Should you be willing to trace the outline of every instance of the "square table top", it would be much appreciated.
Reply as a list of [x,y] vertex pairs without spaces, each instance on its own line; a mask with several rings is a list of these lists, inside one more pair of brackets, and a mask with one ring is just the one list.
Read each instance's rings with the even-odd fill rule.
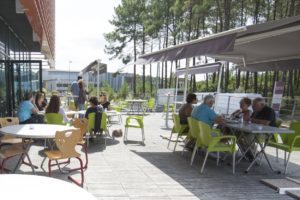
[[275,133],[282,134],[293,134],[294,132],[295,131],[284,128],[279,128],[265,125],[252,123],[226,123],[226,126],[237,130],[249,133],[258,134],[264,134],[268,133],[271,134]]

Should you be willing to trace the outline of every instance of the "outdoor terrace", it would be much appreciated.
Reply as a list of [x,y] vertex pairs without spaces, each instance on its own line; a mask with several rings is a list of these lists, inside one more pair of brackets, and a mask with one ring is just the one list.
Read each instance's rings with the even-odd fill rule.
[[[271,171],[263,158],[261,166],[254,166],[248,174],[244,173],[245,168],[250,164],[246,160],[236,166],[236,174],[232,175],[232,167],[227,164],[232,162],[229,158],[227,162],[220,162],[219,166],[216,166],[216,159],[210,158],[207,163],[203,174],[200,174],[200,167],[204,158],[204,154],[199,153],[196,157],[193,166],[190,165],[191,152],[185,152],[183,156],[181,155],[182,145],[177,146],[177,151],[173,153],[174,142],[170,144],[170,149],[167,149],[168,138],[171,130],[165,128],[165,122],[162,117],[162,113],[151,113],[144,118],[146,138],[144,146],[137,142],[141,140],[140,129],[129,129],[128,139],[131,140],[126,144],[123,143],[123,138],[117,138],[114,142],[111,138],[107,142],[107,148],[103,150],[102,140],[90,143],[89,148],[89,163],[88,168],[85,172],[85,183],[84,188],[100,199],[118,199],[122,200],[133,199],[291,199],[290,196],[277,194],[274,190],[260,183],[260,179],[273,178],[282,178],[287,176],[295,178],[300,178],[299,164],[300,164],[299,153],[293,152],[287,175],[280,175]],[[43,146],[41,140],[40,145],[33,145],[29,152],[32,162],[37,165],[40,165]],[[267,148],[267,152],[275,169],[279,170],[283,170],[283,159],[276,163],[275,152],[274,148]],[[17,173],[32,174],[30,167],[23,164]],[[57,169],[53,173],[53,177],[67,181],[67,174],[61,174]],[[115,129],[124,128],[120,125],[113,125],[109,128],[110,132]],[[36,170],[38,175],[47,176],[40,168]],[[77,165],[77,161],[73,161],[68,168]],[[79,173],[74,172],[74,177],[79,177]],[[283,153],[280,151],[280,158],[283,158]],[[46,163],[44,168],[48,169]],[[123,114],[123,123],[125,118]]]

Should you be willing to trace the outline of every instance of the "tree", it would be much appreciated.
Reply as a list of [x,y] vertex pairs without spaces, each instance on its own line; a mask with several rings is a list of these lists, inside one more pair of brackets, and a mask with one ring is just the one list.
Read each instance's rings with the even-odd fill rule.
[[[109,45],[105,45],[105,52],[112,55],[112,58],[117,58],[122,59],[125,64],[132,60],[132,56],[134,61],[138,60],[137,59],[138,50],[137,48],[139,39],[144,37],[143,36],[142,14],[144,13],[146,0],[122,0],[121,4],[115,8],[115,14],[110,22],[115,28],[115,30],[109,33],[105,34],[105,38]],[[134,69],[133,86],[134,96],[136,93],[136,66],[134,63]],[[133,45],[133,55],[130,50],[128,52],[128,48],[130,48],[130,44]]]

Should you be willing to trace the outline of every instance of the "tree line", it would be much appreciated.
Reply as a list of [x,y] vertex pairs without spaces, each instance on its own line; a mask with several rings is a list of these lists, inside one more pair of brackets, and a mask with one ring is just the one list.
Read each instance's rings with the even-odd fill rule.
[[[120,5],[114,8],[115,13],[110,22],[113,26],[114,30],[105,34],[106,41],[105,52],[111,55],[111,59],[122,59],[124,64],[137,60],[138,56],[147,53],[212,34],[247,25],[262,23],[267,21],[276,20],[300,14],[300,0],[122,0]],[[285,71],[263,72],[242,72],[234,65],[227,64],[224,68],[221,79],[221,87],[223,92],[231,92],[241,88],[245,92],[251,92],[260,93],[264,96],[268,96],[272,94],[275,81],[282,80],[285,82],[285,95],[294,98],[295,95],[300,95],[299,89],[300,69]],[[159,83],[159,88],[169,88],[175,86],[174,70],[180,66],[180,61],[174,62],[163,62],[161,65],[158,79]],[[212,74],[206,74],[206,81],[197,81],[196,76],[192,76],[189,80],[189,91],[216,91],[217,77],[219,72]],[[152,94],[156,86],[152,77],[152,71],[154,67],[151,64],[147,69],[149,69],[150,77],[146,79],[146,65],[143,65],[142,86],[138,92],[137,82],[136,65],[134,65],[133,88],[134,95],[147,92]],[[192,58],[192,64],[194,65],[201,60],[204,62],[208,62],[206,57]],[[146,87],[146,81],[149,81],[150,87]]]

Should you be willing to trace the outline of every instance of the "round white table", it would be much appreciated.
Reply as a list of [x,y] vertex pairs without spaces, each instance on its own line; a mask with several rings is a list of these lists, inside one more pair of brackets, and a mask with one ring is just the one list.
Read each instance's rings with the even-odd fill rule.
[[4,174],[0,176],[0,185],[1,191],[0,193],[1,199],[26,199],[37,200],[41,199],[46,200],[62,199],[83,200],[97,200],[94,196],[85,190],[80,187],[68,182],[53,178],[42,176],[32,175],[10,174]]
[[18,125],[8,126],[1,128],[0,129],[0,133],[11,135],[19,138],[23,138],[42,139],[50,139],[55,138],[56,131],[63,131],[73,129],[75,128],[73,127],[62,125],[42,124],[28,124],[20,125],[22,124]]

